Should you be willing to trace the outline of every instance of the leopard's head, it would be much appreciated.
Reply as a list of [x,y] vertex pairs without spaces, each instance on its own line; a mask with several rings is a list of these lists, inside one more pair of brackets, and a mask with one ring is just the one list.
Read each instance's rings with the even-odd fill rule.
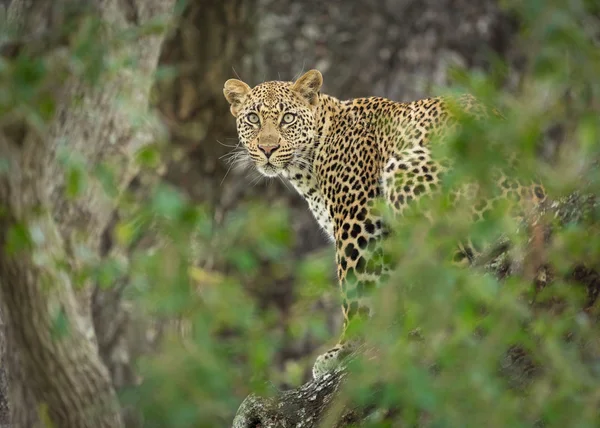
[[263,83],[251,88],[245,83],[236,79],[230,79],[225,82],[223,92],[230,105],[230,111],[236,119],[240,144],[263,175],[272,177],[288,171],[294,166],[304,169],[310,169],[310,154],[316,131],[315,113],[319,103],[319,91],[323,81],[321,73],[316,70],[309,70],[294,82],[272,81]]

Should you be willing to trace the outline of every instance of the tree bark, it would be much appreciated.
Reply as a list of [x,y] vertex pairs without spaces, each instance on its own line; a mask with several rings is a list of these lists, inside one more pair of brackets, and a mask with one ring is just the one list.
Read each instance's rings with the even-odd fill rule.
[[[309,381],[299,388],[294,390],[286,391],[271,399],[262,398],[252,395],[246,398],[241,405],[233,422],[233,428],[244,428],[253,427],[268,428],[301,426],[306,427],[317,427],[322,420],[336,396],[346,375],[342,370],[331,374],[327,374],[316,380]],[[357,421],[351,409],[344,409],[342,419],[349,424]]]
[[[76,197],[70,197],[63,163],[65,155],[80,162],[86,172],[103,162],[112,165],[117,193],[125,187],[134,173],[131,162],[134,152],[152,139],[152,126],[134,127],[129,112],[133,109],[137,113],[146,111],[153,78],[166,26],[124,42],[118,39],[153,20],[169,17],[174,0],[93,1],[81,6],[80,2],[38,0],[34,2],[14,0],[7,13],[18,36],[3,51],[14,56],[19,55],[33,61],[41,58],[48,73],[43,78],[43,95],[50,97],[55,111],[46,123],[37,123],[15,110],[10,112],[10,121],[3,121],[0,136],[0,151],[8,166],[8,171],[0,176],[0,205],[3,210],[0,219],[0,295],[7,332],[9,348],[11,422],[17,426],[39,426],[42,421],[61,427],[117,427],[122,425],[119,408],[108,372],[99,357],[90,315],[91,283],[75,292],[72,272],[82,265],[81,253],[84,249],[94,256],[100,253],[101,234],[111,217],[115,200],[107,196],[99,182],[92,177]],[[95,25],[94,41],[102,51],[97,82],[90,81],[90,76],[72,70],[66,23],[83,32]],[[115,72],[101,67],[125,57],[134,60]]]

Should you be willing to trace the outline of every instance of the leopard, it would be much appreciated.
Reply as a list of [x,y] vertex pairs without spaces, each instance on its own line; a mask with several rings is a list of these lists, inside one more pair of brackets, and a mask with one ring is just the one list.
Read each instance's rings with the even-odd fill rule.
[[[382,97],[367,97],[342,100],[322,92],[323,77],[320,71],[312,68],[293,81],[266,81],[251,87],[240,79],[229,79],[224,83],[223,92],[236,123],[241,155],[264,176],[284,178],[304,198],[317,223],[334,246],[337,278],[341,292],[343,323],[342,333],[336,345],[316,358],[312,372],[314,378],[318,379],[341,366],[345,358],[357,348],[357,340],[347,339],[348,326],[355,317],[369,317],[374,307],[368,296],[390,273],[389,264],[382,255],[382,242],[391,232],[379,207],[380,200],[398,217],[423,198],[441,192],[443,175],[452,168],[452,160],[435,158],[432,144],[443,144],[457,128],[459,122],[454,104],[475,118],[484,118],[490,113],[473,95],[465,94],[449,99],[447,95],[406,102],[398,102]],[[540,204],[546,199],[546,191],[538,181],[520,182],[500,173],[497,179],[498,192],[496,198]],[[463,244],[457,246],[456,263],[473,261],[475,250]],[[493,205],[493,199],[472,206],[472,214],[475,220],[482,218]],[[455,190],[455,196],[469,191],[464,187]]]

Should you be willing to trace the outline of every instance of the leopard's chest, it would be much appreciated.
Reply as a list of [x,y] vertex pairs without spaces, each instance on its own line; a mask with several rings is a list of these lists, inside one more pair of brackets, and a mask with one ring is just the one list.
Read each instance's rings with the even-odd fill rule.
[[330,240],[334,241],[334,235],[333,222],[330,216],[327,202],[320,191],[315,187],[302,186],[297,183],[292,181],[293,185],[296,189],[305,199],[311,212],[320,226],[327,235]]
[[285,176],[302,197],[305,199],[311,212],[318,223],[331,241],[334,241],[334,231],[333,222],[330,215],[329,205],[321,190],[319,181],[314,174],[309,174],[306,170],[289,171]]

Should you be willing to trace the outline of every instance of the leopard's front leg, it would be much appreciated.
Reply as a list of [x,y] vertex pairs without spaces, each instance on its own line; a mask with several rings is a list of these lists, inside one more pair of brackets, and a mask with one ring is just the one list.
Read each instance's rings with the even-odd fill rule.
[[366,206],[359,209],[355,216],[350,217],[336,221],[334,227],[335,233],[337,272],[342,295],[342,306],[344,318],[344,328],[338,343],[332,348],[317,358],[313,368],[313,378],[318,378],[340,366],[345,358],[356,350],[363,338],[348,334],[349,323],[358,318],[367,318],[373,313],[373,309],[370,295],[373,289],[377,287],[386,271],[381,242],[383,235],[383,226],[380,218],[372,215]]

